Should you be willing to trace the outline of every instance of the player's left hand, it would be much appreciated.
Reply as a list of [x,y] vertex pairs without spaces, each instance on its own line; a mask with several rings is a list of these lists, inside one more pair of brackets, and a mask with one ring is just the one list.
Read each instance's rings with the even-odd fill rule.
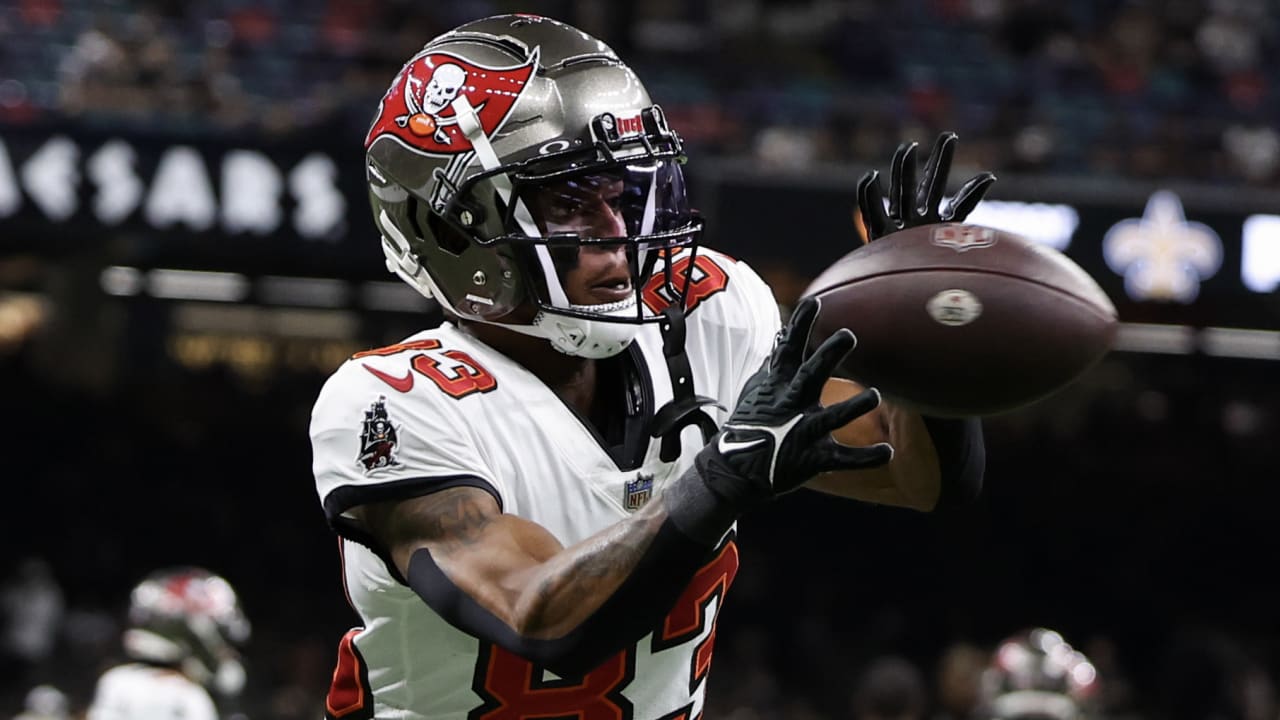
[[916,142],[902,143],[896,150],[892,161],[888,210],[884,207],[884,195],[877,170],[871,170],[863,175],[857,186],[858,205],[869,241],[906,228],[944,222],[962,222],[980,201],[996,178],[992,172],[982,172],[966,181],[945,208],[941,207],[955,146],[959,136],[949,131],[939,135],[926,163],[923,179],[916,185]]
[[850,447],[836,443],[829,433],[877,407],[881,396],[872,388],[844,401],[823,408],[819,402],[822,388],[839,362],[857,343],[852,332],[844,328],[830,337],[805,360],[804,356],[820,303],[812,297],[801,300],[788,324],[780,331],[771,356],[747,383],[738,404],[720,433],[698,455],[695,465],[710,490],[743,509],[793,490],[821,472],[869,468],[889,462],[894,451],[887,442],[864,447]]

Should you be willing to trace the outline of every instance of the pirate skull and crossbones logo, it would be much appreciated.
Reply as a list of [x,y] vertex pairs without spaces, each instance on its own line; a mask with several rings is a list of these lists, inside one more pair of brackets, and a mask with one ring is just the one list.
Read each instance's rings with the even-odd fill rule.
[[426,82],[410,73],[404,86],[404,99],[408,113],[394,118],[397,125],[403,128],[408,127],[410,131],[419,136],[431,135],[436,142],[445,145],[451,144],[451,140],[443,127],[457,123],[456,117],[442,118],[438,115],[455,100],[464,86],[467,78],[467,71],[459,65],[450,63],[436,67]]

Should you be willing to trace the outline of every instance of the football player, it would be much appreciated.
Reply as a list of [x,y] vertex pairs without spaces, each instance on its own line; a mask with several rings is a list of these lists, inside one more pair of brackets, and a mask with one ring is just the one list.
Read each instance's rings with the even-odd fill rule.
[[224,578],[196,566],[160,569],[144,578],[131,592],[127,624],[121,643],[128,661],[107,670],[98,680],[86,720],[216,720],[219,716],[215,699],[234,697],[243,687],[246,678],[237,648],[249,638],[250,626],[233,588]]
[[[810,347],[817,302],[801,303],[783,328],[774,295],[748,264],[698,245],[703,223],[686,198],[681,140],[634,72],[601,41],[563,23],[525,14],[475,20],[433,39],[400,70],[382,99],[365,142],[369,198],[389,269],[443,307],[447,321],[388,347],[359,353],[335,371],[318,396],[311,419],[314,473],[321,507],[342,541],[346,593],[362,622],[342,638],[326,710],[330,718],[695,718],[702,711],[718,613],[738,567],[735,520],[826,471],[863,469],[821,489],[846,496],[926,510],[971,498],[979,486],[985,459],[977,420],[931,420],[888,406],[873,388],[824,409],[818,396],[832,369],[856,342],[846,330]],[[878,233],[937,216],[953,135],[932,156],[918,201],[876,209]],[[837,445],[828,432],[859,418],[869,421],[860,446]],[[961,219],[986,187],[980,183],[948,205],[944,219]],[[860,195],[874,200],[876,181]]]
[[1059,632],[1039,626],[1008,636],[1000,642],[981,678],[980,701],[977,716],[985,720],[1085,720],[1093,715],[1090,711],[1099,686],[1096,669],[1086,656],[1066,642]]

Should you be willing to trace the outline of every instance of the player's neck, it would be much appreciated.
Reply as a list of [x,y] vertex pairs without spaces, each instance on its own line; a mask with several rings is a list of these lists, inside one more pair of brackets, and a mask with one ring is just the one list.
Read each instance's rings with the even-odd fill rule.
[[496,325],[459,321],[458,326],[464,331],[522,366],[541,380],[567,402],[585,414],[591,406],[594,395],[596,375],[594,361],[584,358],[570,356],[555,350],[547,340],[513,331]]

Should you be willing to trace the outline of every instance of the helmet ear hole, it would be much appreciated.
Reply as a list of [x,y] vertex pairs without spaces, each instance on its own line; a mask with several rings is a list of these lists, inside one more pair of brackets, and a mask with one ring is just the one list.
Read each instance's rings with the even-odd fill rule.
[[436,225],[434,231],[439,245],[445,250],[456,255],[461,255],[470,245],[469,241],[463,233],[449,223],[433,215],[431,219]]
[[424,232],[421,226],[419,213],[421,204],[415,199],[410,197],[409,217],[415,232],[418,238],[434,238],[437,245],[441,249],[459,257],[471,244],[465,235],[437,214],[430,212],[424,213],[429,234]]

